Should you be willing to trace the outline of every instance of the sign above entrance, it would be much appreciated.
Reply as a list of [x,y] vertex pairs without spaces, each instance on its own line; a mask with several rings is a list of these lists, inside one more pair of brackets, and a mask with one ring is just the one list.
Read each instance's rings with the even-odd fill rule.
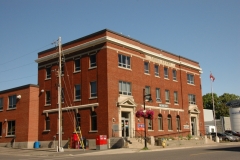
[[167,108],[170,107],[166,104],[159,104],[159,107]]

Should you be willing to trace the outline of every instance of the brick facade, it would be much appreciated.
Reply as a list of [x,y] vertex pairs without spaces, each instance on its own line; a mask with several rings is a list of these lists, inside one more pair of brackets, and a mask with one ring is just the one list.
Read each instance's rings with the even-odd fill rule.
[[[133,137],[141,135],[142,131],[137,130],[137,125],[143,122],[143,118],[137,118],[134,113],[143,107],[143,87],[150,86],[153,102],[146,102],[146,110],[154,110],[154,117],[152,121],[152,129],[147,130],[147,136],[161,136],[165,135],[172,136],[192,134],[193,135],[199,135],[204,133],[203,107],[202,102],[201,79],[201,70],[199,63],[154,47],[148,45],[141,42],[114,32],[109,30],[103,30],[62,45],[62,53],[64,68],[64,74],[61,79],[64,96],[64,103],[62,103],[63,113],[63,140],[68,140],[71,136],[75,129],[76,123],[76,114],[79,113],[81,117],[81,121],[80,125],[83,136],[89,139],[94,139],[99,135],[107,135],[108,138],[125,136]],[[43,90],[39,96],[39,135],[38,139],[41,141],[52,141],[54,136],[58,137],[58,103],[57,99],[58,89],[58,52],[55,47],[39,53],[36,61],[38,64],[38,77],[39,91]],[[119,94],[119,81],[128,82],[131,84],[131,95],[125,95]],[[119,67],[119,54],[130,57],[130,68]],[[97,97],[93,98],[90,97],[90,82],[97,81]],[[81,100],[75,100],[74,95],[74,86],[78,84],[81,86]],[[97,116],[97,129],[92,131],[92,127],[91,115],[94,111]],[[90,68],[90,56],[96,53],[96,67]],[[75,72],[74,61],[80,57],[80,62],[81,70]],[[149,62],[149,74],[144,74],[144,62]],[[156,88],[160,88],[160,94],[161,102],[156,102]],[[165,102],[165,90],[169,90],[170,96],[170,103]],[[158,115],[162,114],[163,128],[159,131],[159,120]],[[194,83],[188,83],[187,74],[193,75]],[[159,76],[155,76],[154,71],[154,65],[159,66]],[[50,91],[50,104],[46,104],[46,92]],[[46,69],[50,67],[51,73],[50,78],[46,78]],[[189,94],[194,95],[194,100],[193,104],[189,104]],[[168,78],[164,78],[164,67],[168,68]],[[178,98],[178,102],[174,104],[174,92],[177,92]],[[180,131],[177,130],[177,117],[180,117]],[[172,127],[169,130],[168,116],[171,116]],[[176,80],[173,80],[173,70],[176,70]],[[122,122],[124,122],[125,132],[122,132]],[[46,119],[51,119],[48,125]]]

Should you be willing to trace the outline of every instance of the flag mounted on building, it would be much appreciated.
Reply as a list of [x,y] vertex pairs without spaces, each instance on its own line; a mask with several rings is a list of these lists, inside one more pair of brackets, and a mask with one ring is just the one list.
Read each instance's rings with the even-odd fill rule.
[[214,83],[215,78],[212,74],[211,72],[210,77],[210,78]]

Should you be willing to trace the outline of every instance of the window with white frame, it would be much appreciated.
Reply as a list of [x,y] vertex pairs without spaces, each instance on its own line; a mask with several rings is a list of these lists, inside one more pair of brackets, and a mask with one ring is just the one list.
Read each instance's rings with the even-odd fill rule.
[[130,70],[131,66],[130,57],[120,54],[118,54],[118,66],[125,68],[129,68]]
[[3,98],[0,98],[0,110],[3,110]]
[[196,96],[193,94],[188,94],[189,105],[190,104],[196,104]]
[[76,72],[81,70],[80,62],[80,58],[78,58],[74,60],[74,71]]
[[170,95],[169,90],[165,90],[165,101],[166,103],[170,103]]
[[148,130],[153,130],[153,120],[152,119],[148,119]]
[[97,115],[95,111],[91,112],[91,129],[92,131],[96,131],[97,129]]
[[81,89],[79,84],[78,84],[76,85],[75,86],[75,100],[80,100],[81,98]]
[[46,97],[45,101],[46,105],[50,105],[51,103],[51,92],[50,91],[46,91],[46,94],[45,99]]
[[172,119],[171,115],[168,115],[167,119],[168,125],[168,130],[172,130]]
[[8,130],[7,135],[10,136],[16,135],[15,134],[15,121],[8,121],[8,127],[7,125]]
[[97,97],[97,82],[95,81],[91,82],[90,83],[90,97],[93,98]]
[[81,121],[81,117],[79,113],[77,113],[75,117],[76,117],[75,121],[76,119],[76,130],[79,131],[80,131]]
[[97,66],[96,61],[96,54],[91,54],[90,57],[90,69],[92,67],[96,67]]
[[168,68],[166,67],[164,67],[164,78],[168,78],[169,77],[168,74],[169,76],[168,72]]
[[46,70],[46,79],[50,79],[51,77],[51,67],[47,67]]
[[178,104],[178,92],[176,91],[174,91],[174,103],[177,104]]
[[149,62],[144,62],[144,73],[149,74],[150,73],[149,66]]
[[172,70],[173,74],[173,80],[175,80],[176,82],[177,78],[177,72],[174,68],[174,70]]
[[194,75],[192,74],[187,74],[187,83],[190,84],[194,84]]
[[128,95],[132,95],[131,90],[131,83],[130,82],[120,81],[119,82],[119,94]]
[[159,76],[159,65],[154,65],[154,68],[155,76]]
[[50,130],[50,119],[51,118],[47,117],[45,119],[45,130]]
[[156,88],[156,102],[161,102],[160,93],[160,88]]
[[144,97],[146,98],[145,99],[146,101],[149,100],[150,96],[149,94],[151,94],[150,86],[145,86],[145,95],[149,95]]
[[9,96],[9,104],[8,108],[11,109],[12,109],[16,108],[16,104],[17,100],[16,95],[11,95],[13,96]]
[[181,130],[181,126],[180,117],[178,114],[176,118],[177,130]]
[[0,138],[2,135],[2,122],[0,122]]
[[158,114],[158,130],[163,130],[163,121],[162,114]]

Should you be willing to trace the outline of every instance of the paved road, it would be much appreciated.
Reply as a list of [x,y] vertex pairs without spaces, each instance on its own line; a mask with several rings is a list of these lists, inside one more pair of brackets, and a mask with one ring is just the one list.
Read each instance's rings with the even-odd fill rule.
[[149,150],[145,151],[136,149],[125,149],[105,150],[101,151],[91,150],[82,151],[84,150],[64,150],[66,151],[58,154],[55,150],[43,149],[39,150],[19,149],[4,148],[0,148],[0,160],[59,160],[63,159],[68,160],[68,159],[95,160],[136,160],[134,159],[141,160],[157,160],[161,159],[168,160],[193,160],[191,159],[198,160],[213,160],[238,160],[240,156],[240,143],[226,143],[228,144],[220,145],[200,146],[196,146],[172,148],[159,149]]

